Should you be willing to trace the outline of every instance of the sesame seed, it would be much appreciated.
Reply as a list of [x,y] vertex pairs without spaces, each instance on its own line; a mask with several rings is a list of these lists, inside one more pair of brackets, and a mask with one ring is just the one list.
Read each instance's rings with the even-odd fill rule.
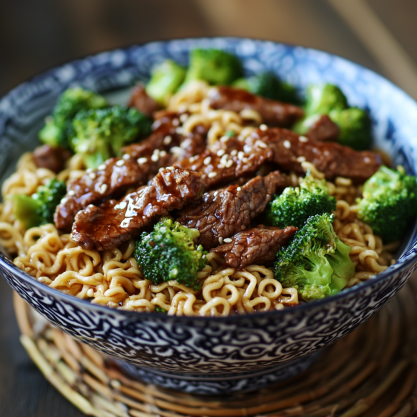
[[231,151],[231,156],[236,156],[238,152],[235,148],[234,150]]
[[209,178],[213,178],[217,176],[217,173],[215,172],[210,172],[208,175]]
[[127,204],[127,202],[125,201],[123,201],[121,202],[114,207],[117,211],[117,209],[122,209],[126,208]]
[[231,243],[232,241],[233,240],[229,238],[225,238],[227,239],[224,239],[224,243]]
[[286,139],[283,143],[283,146],[288,149],[292,148],[291,147],[291,143],[287,140]]
[[184,171],[184,175],[187,176],[191,175],[190,174],[188,171]]
[[184,150],[180,147],[176,146],[171,148],[170,152],[178,155],[179,153],[179,155],[183,154]]
[[243,160],[245,154],[243,153],[245,152],[239,151],[237,157],[238,155],[238,159]]
[[126,160],[130,159],[130,155],[129,154],[125,154],[121,157],[125,160]]
[[185,149],[192,144],[192,142],[190,138],[187,138],[187,139],[183,141],[180,145],[181,147]]
[[370,158],[369,157],[365,157],[364,160],[365,163],[370,163]]
[[180,118],[179,118],[182,123],[183,123],[187,120],[188,116],[187,114],[181,114]]
[[122,158],[121,160],[118,160],[115,165],[119,167],[123,166],[125,162]]
[[308,138],[304,136],[299,136],[299,141],[302,142],[308,142]]
[[165,145],[169,145],[171,143],[172,139],[172,137],[168,135],[169,136],[165,136],[163,140],[163,142]]
[[221,149],[217,151],[217,156],[221,157],[222,156],[225,154],[225,150]]
[[87,292],[87,296],[91,298],[92,297],[94,296],[94,291],[91,287]]
[[65,203],[69,200],[67,198],[63,198],[60,202],[62,204],[67,204]]
[[170,166],[166,168],[167,170],[171,171],[175,169],[173,166]]
[[179,120],[177,119],[173,119],[172,121],[172,125],[175,127],[179,126]]
[[146,157],[142,157],[138,159],[137,158],[137,162],[141,165],[147,162],[147,158]]
[[96,174],[93,172],[92,172],[88,174],[90,178],[94,180],[96,178]]
[[229,136],[222,136],[220,139],[220,140],[222,143],[226,143],[230,138]]
[[167,152],[163,150],[160,152],[160,157],[165,157],[167,154]]
[[228,160],[228,156],[229,155],[225,154],[221,157],[220,164],[225,165],[226,165],[226,164]]
[[210,164],[211,160],[211,156],[209,156],[205,158],[203,162],[206,166]]
[[243,163],[247,163],[248,162],[248,158],[244,157],[242,160]]
[[100,194],[104,194],[106,191],[108,187],[107,184],[102,184],[99,188],[99,192]]
[[228,160],[226,164],[226,168],[230,168],[234,163],[234,161],[232,160]]
[[306,161],[306,158],[303,156],[301,156],[297,158],[297,162],[301,163]]
[[176,133],[178,134],[182,134],[183,132],[183,131],[182,127],[177,127],[175,130]]
[[87,175],[88,174],[90,173],[93,172],[93,169],[89,168],[86,170]]
[[262,141],[259,141],[259,139],[256,143],[259,147],[263,148],[267,148],[268,147],[267,144]]
[[103,164],[102,164],[98,166],[97,169],[98,170],[103,170],[107,167]]
[[221,237],[219,237],[219,242],[221,246],[223,243],[223,238]]
[[74,190],[70,190],[69,192],[68,190],[68,195],[70,196],[74,196],[75,195],[75,191]]
[[259,127],[261,131],[266,131],[268,129],[267,125],[263,124],[262,123]]
[[154,162],[157,162],[159,159],[159,153],[155,153],[151,156],[151,160]]
[[238,186],[237,191],[241,191],[241,187],[239,187]]

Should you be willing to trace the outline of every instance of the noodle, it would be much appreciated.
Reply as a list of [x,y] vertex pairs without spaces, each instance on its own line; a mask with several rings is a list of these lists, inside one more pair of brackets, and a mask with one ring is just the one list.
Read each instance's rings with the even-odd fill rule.
[[[201,283],[201,290],[197,291],[173,281],[155,285],[144,277],[133,255],[135,245],[132,240],[113,250],[101,252],[85,250],[72,241],[69,234],[62,234],[51,224],[25,230],[23,225],[13,217],[13,204],[9,196],[16,194],[33,194],[38,186],[53,178],[65,181],[81,177],[86,171],[79,155],[74,155],[67,163],[66,168],[57,175],[47,169],[37,168],[30,153],[26,153],[19,160],[16,171],[3,185],[2,192],[4,202],[0,206],[0,244],[12,254],[17,255],[14,262],[18,267],[46,285],[82,299],[88,299],[93,303],[132,311],[147,312],[163,309],[170,315],[203,316],[226,316],[230,314],[243,314],[261,311],[278,310],[299,304],[297,288],[284,288],[275,278],[272,270],[262,265],[250,265],[240,270],[224,267],[222,258],[213,253],[206,254],[208,263],[197,276]],[[392,255],[396,248],[396,243],[384,246],[380,237],[373,234],[371,228],[357,219],[356,198],[361,196],[362,187],[353,185],[349,178],[336,178],[334,182],[327,182],[328,190],[337,200],[334,225],[334,229],[339,238],[352,248],[350,256],[355,265],[355,275],[348,283],[348,288],[371,278],[395,262]],[[191,83],[171,98],[168,109],[188,113],[181,118],[183,135],[189,134],[198,124],[208,128],[208,143],[210,147],[230,131],[234,131],[241,141],[263,122],[260,114],[253,110],[244,110],[239,114],[231,111],[210,109],[208,97],[211,88],[204,82],[197,81]],[[306,172],[308,169],[315,178],[324,179],[324,174],[318,171],[315,166],[300,157],[299,161]],[[290,186],[298,186],[300,179],[296,174],[289,173]]]

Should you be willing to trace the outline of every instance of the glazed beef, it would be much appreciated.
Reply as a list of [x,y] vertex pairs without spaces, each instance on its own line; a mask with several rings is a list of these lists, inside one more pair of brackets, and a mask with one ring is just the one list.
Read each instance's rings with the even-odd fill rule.
[[[56,210],[54,220],[57,227],[65,231],[69,231],[78,211],[93,203],[99,203],[111,197],[122,194],[132,187],[136,188],[145,184],[155,176],[160,168],[172,165],[176,161],[188,156],[187,152],[202,152],[205,148],[205,139],[197,133],[193,144],[181,135],[175,133],[177,122],[179,123],[176,113],[166,114],[155,122],[153,126],[154,131],[150,137],[136,144],[122,148],[123,158],[111,158],[96,170],[70,183],[67,188],[67,194]],[[181,145],[176,147],[181,151],[173,152],[175,145]]]
[[146,187],[142,187],[136,191],[127,195],[119,201],[109,200],[98,207],[91,205],[77,214],[72,230],[72,239],[87,250],[107,250],[118,246],[122,243],[141,233],[147,226],[151,225],[161,217],[167,215],[170,211],[181,209],[187,204],[201,198],[203,187],[201,183],[201,174],[171,167],[170,169],[162,169]]
[[327,115],[322,115],[310,128],[306,135],[310,140],[315,141],[337,141],[339,134],[339,129],[338,125],[333,122]]
[[159,167],[156,163],[149,161],[140,165],[137,160],[132,158],[127,159],[117,158],[110,158],[96,170],[87,174],[76,180],[70,182],[67,187],[67,193],[65,197],[57,207],[54,216],[54,221],[57,228],[65,231],[69,231],[76,215],[78,211],[92,203],[99,203],[107,199],[116,194],[126,192],[129,188],[138,186],[147,182],[150,175],[158,171]]
[[178,215],[178,222],[187,227],[199,229],[200,233],[197,243],[202,245],[206,250],[210,249],[223,243],[223,239],[228,238],[245,229],[249,226],[251,220],[263,212],[266,206],[271,199],[278,188],[284,188],[287,184],[287,180],[286,176],[277,171],[263,177],[255,177],[243,186],[232,185],[226,188],[204,194],[201,203],[197,205],[191,205],[183,209]]
[[37,167],[42,168],[46,168],[56,173],[58,173],[64,169],[65,163],[71,156],[70,152],[66,149],[61,147],[52,147],[49,145],[44,145],[35,149],[33,153],[33,159]]
[[269,125],[287,127],[291,126],[295,121],[303,117],[304,111],[300,108],[296,106],[268,99],[249,93],[248,91],[226,86],[219,86],[210,90],[209,93],[210,104],[213,109],[221,109],[230,110],[238,113],[244,109],[251,109],[255,110],[262,116],[263,122]]
[[362,183],[374,174],[379,168],[381,164],[380,156],[373,152],[367,151],[359,152],[345,146],[330,142],[314,142],[305,137],[296,134],[288,130],[277,128],[273,128],[265,130],[258,129],[246,141],[248,145],[261,141],[273,152],[273,157],[272,161],[281,169],[285,171],[294,171],[298,174],[305,174],[301,164],[300,157],[306,161],[311,162],[317,169],[325,174],[326,179],[331,180],[338,176],[351,178],[355,183]]
[[133,89],[128,105],[130,107],[135,107],[139,111],[143,113],[149,117],[151,117],[154,112],[158,110],[159,106],[146,92],[144,85],[140,84]]
[[206,190],[209,190],[234,181],[239,178],[253,176],[262,165],[271,160],[273,156],[273,152],[264,145],[260,146],[260,142],[253,141],[253,143],[245,145],[245,143],[235,138],[231,138],[226,141],[218,141],[212,148],[212,150],[207,150],[201,154],[174,164],[188,170],[202,172],[202,181]]
[[290,225],[284,229],[280,229],[275,227],[266,227],[260,224],[259,226],[236,234],[229,242],[213,249],[211,251],[223,256],[227,266],[234,268],[242,268],[248,265],[255,264],[270,264],[275,258],[278,251],[291,240],[298,229]]
[[155,153],[154,159],[159,155],[165,156],[165,153],[170,153],[170,156],[168,165],[172,165],[173,163],[200,153],[204,151],[206,147],[206,136],[207,132],[199,126],[193,132],[186,136],[177,132],[180,124],[178,113],[165,111],[161,111],[156,114],[157,118],[152,126],[153,132],[150,137],[139,142],[122,148],[122,152],[129,155],[133,158],[139,158],[150,157]]

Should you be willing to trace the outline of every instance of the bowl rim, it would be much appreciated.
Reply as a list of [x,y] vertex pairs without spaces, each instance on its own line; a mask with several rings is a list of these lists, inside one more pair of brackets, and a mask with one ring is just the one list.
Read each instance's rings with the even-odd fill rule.
[[[407,257],[401,263],[392,265],[375,277],[344,290],[335,295],[309,303],[303,303],[293,307],[281,310],[272,310],[264,312],[247,313],[240,315],[218,316],[171,316],[156,312],[139,312],[120,309],[92,303],[88,300],[80,299],[39,282],[26,272],[20,269],[0,251],[0,275],[3,269],[8,270],[13,276],[17,276],[26,283],[54,298],[57,296],[67,301],[104,313],[114,312],[133,318],[138,318],[139,313],[141,318],[187,321],[194,320],[238,321],[250,318],[261,318],[291,314],[298,312],[302,313],[308,309],[316,309],[329,304],[335,303],[345,297],[353,297],[367,288],[376,285],[390,277],[407,269],[413,264],[417,262],[417,252],[406,254],[413,247],[410,241],[410,245],[405,248],[402,255]],[[68,65],[97,57],[103,54],[119,51],[126,51],[150,44],[165,44],[178,41],[191,42],[226,40],[238,42],[251,41],[273,44],[275,46],[284,46],[293,51],[296,48],[322,54],[329,57],[334,57],[345,63],[357,67],[362,71],[368,72],[378,79],[387,83],[390,87],[403,95],[417,105],[417,101],[395,84],[381,75],[366,67],[338,55],[318,49],[294,44],[274,41],[266,39],[243,37],[236,37],[217,36],[213,37],[189,37],[157,40],[125,45],[113,49],[100,51],[94,54],[88,54],[42,71],[28,78],[13,88],[0,98],[0,103],[15,94],[27,84],[32,82],[36,82],[43,78]],[[417,232],[417,222],[414,223],[413,232]]]

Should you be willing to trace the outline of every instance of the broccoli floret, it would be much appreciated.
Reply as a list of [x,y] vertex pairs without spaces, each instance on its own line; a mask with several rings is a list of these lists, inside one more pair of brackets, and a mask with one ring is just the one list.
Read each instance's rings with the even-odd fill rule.
[[44,224],[53,223],[53,217],[56,207],[60,202],[66,193],[66,186],[64,182],[52,179],[45,185],[38,187],[36,192],[30,196],[24,195],[13,195],[13,208],[14,216],[23,223],[26,229]]
[[369,149],[372,142],[371,125],[371,121],[367,112],[356,107],[349,107],[346,98],[343,93],[337,86],[329,84],[323,85],[312,85],[307,90],[307,95],[305,107],[305,117],[296,123],[293,129],[300,134],[306,134],[314,123],[323,115],[328,115],[333,122],[338,125],[339,129],[338,143],[359,150]]
[[222,50],[212,49],[195,49],[190,52],[190,64],[186,74],[185,82],[188,82],[192,80],[202,80],[214,85],[230,85],[237,79],[243,76],[243,68],[239,59],[235,56]]
[[318,300],[337,293],[343,289],[354,275],[355,267],[349,256],[351,248],[339,240],[332,227],[333,215],[326,214],[318,215],[309,218],[302,229],[298,231],[290,244],[277,253],[277,260],[274,265],[276,279],[280,281],[284,288],[293,287],[297,288],[303,300],[308,301]]
[[299,186],[295,188],[287,187],[280,196],[275,196],[274,200],[269,203],[265,211],[265,216],[267,223],[273,226],[283,228],[287,226],[293,226],[301,228],[309,217],[319,214],[327,213],[331,214],[336,208],[336,199],[329,194],[324,180],[319,181],[313,178],[309,172]]
[[267,98],[279,101],[296,104],[300,103],[295,87],[287,83],[283,82],[272,72],[268,71],[248,78],[240,78],[233,83],[233,87],[244,89],[254,94]]
[[368,114],[363,110],[356,107],[352,107],[344,110],[334,110],[329,113],[331,120],[339,126],[339,133],[338,142],[342,145],[348,146],[357,150],[365,150],[370,148],[372,142],[371,129],[371,121]]
[[78,112],[73,121],[74,136],[71,140],[71,148],[77,153],[82,154],[85,165],[89,168],[94,169],[110,157],[119,155],[122,147],[135,139],[143,138],[149,135],[151,131],[151,122],[145,115],[139,112],[134,108],[126,108],[119,106],[114,106],[103,109],[93,109]]
[[79,88],[72,88],[63,92],[59,98],[54,108],[51,116],[46,119],[45,125],[39,133],[39,138],[44,143],[54,147],[60,146],[68,148],[70,139],[73,135],[72,121],[76,114],[81,110],[104,108],[109,105],[104,97],[90,91]]
[[155,226],[153,231],[149,233],[144,232],[136,243],[134,255],[138,263],[141,267],[144,277],[152,282],[156,285],[163,282],[174,280],[181,284],[197,289],[201,286],[196,274],[207,264],[206,255],[201,245],[196,247],[193,240],[199,236],[198,230],[185,227],[174,221],[170,218],[162,218]]
[[182,84],[185,78],[186,70],[173,61],[171,60],[165,60],[160,64],[153,68],[150,80],[146,86],[146,92],[151,97],[160,105],[166,107],[170,98]]
[[362,220],[371,227],[374,233],[380,236],[384,242],[388,242],[399,240],[404,234],[408,223],[412,217],[416,216],[417,212],[417,184],[416,177],[411,175],[407,175],[402,167],[398,167],[398,171],[382,166],[374,175],[365,182],[363,189],[363,198],[358,201],[358,210],[357,217]]

